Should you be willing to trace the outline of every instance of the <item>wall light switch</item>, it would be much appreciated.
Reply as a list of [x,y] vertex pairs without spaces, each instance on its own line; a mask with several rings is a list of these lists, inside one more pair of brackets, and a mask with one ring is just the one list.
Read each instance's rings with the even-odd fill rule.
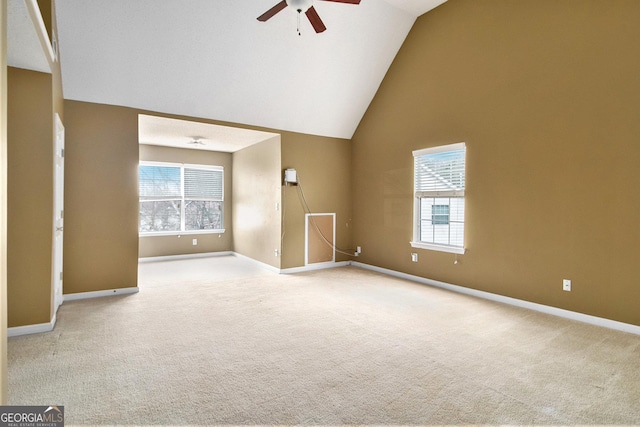
[[198,244],[198,240],[197,239],[194,239],[193,238],[192,243],[194,246]]
[[563,279],[563,291],[571,291],[571,280],[567,279]]

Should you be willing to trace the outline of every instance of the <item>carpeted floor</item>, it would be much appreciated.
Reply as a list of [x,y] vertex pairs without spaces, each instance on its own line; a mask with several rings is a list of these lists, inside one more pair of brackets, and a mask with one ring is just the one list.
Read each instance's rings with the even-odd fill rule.
[[341,425],[346,424],[470,424],[509,425],[640,424],[640,337],[465,296],[351,267],[280,276],[238,258],[226,257],[141,265],[139,294],[65,303],[59,310],[57,327],[50,333],[9,339],[9,404],[64,405],[67,425],[84,424],[156,425],[277,424]]

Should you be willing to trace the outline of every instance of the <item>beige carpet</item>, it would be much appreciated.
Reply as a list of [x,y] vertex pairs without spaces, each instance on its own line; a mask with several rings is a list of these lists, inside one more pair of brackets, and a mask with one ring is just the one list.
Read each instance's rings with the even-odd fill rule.
[[141,265],[140,294],[65,303],[59,310],[57,328],[51,333],[12,338],[9,342],[9,404],[64,405],[67,424],[129,424],[133,425],[298,424],[332,425],[353,424],[472,424],[509,425],[640,424],[640,337],[468,297],[352,267],[283,276],[259,269],[243,260],[228,258]]

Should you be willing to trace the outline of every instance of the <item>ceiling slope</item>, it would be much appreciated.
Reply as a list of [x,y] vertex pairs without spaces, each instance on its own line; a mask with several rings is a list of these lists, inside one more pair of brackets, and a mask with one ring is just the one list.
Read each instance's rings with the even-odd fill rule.
[[[182,0],[178,1],[136,0],[57,0],[56,4],[64,95],[66,99],[117,105],[331,137],[351,138],[390,65],[418,15],[388,2],[403,2],[407,0],[364,0],[358,5],[318,1],[316,7],[328,29],[317,35],[307,20],[300,20],[301,36],[297,33],[297,13],[288,8],[265,23],[255,19],[275,4],[278,0],[254,0],[241,2],[218,0]],[[434,4],[439,0],[408,0],[415,3]]]
[[51,68],[47,54],[43,47],[38,31],[44,32],[42,38],[46,32],[41,16],[35,23],[33,17],[30,13],[27,4],[24,0],[9,0],[7,4],[7,63],[9,66],[47,73],[51,73]]

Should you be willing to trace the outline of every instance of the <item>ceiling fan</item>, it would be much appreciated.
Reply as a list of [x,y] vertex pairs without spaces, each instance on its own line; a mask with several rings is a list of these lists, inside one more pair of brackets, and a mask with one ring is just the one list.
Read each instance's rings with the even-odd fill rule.
[[[298,12],[298,19],[299,21],[300,14],[304,12],[317,34],[326,30],[326,27],[319,16],[313,5],[313,0],[282,0],[277,4],[266,12],[257,18],[258,21],[265,22],[284,9],[288,6],[292,8]],[[319,0],[322,1],[328,1],[340,3],[355,4],[359,4],[361,0]],[[300,34],[299,27],[297,32]]]
[[196,145],[194,146],[201,145],[207,145],[203,142],[202,141],[203,137],[198,136],[194,136],[191,141],[188,141],[187,144],[192,145]]

